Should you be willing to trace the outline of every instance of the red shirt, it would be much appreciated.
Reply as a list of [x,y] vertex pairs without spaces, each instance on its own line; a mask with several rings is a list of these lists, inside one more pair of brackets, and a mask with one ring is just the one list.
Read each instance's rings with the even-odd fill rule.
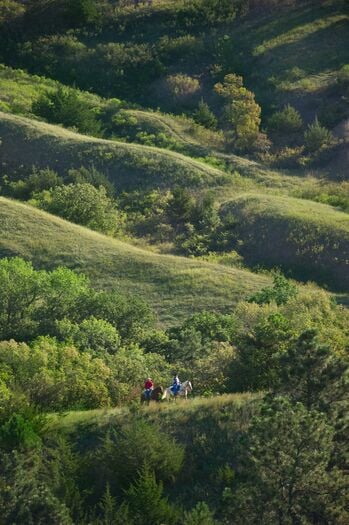
[[145,383],[145,389],[149,389],[153,388],[153,382],[148,380]]

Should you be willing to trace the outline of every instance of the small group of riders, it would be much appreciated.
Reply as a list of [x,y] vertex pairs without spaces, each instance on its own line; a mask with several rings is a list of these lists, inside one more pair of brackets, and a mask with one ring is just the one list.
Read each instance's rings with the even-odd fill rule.
[[[154,384],[153,380],[149,377],[145,381],[144,385],[144,389],[145,399],[149,401],[151,399],[151,395],[154,388]],[[171,387],[170,387],[172,392],[175,398],[178,394],[181,386],[181,383],[179,379],[178,374],[175,374],[173,378],[173,382]]]

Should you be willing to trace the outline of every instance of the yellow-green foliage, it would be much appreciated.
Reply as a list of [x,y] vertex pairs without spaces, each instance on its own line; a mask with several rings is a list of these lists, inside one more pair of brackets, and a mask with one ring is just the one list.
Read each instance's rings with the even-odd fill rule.
[[[4,111],[33,117],[32,108],[32,104],[39,99],[39,97],[49,92],[55,91],[61,84],[51,79],[36,75],[30,75],[24,71],[19,69],[14,69],[10,67],[0,64],[0,110]],[[85,102],[98,107],[101,103],[101,98],[96,95],[76,90],[80,98],[84,100]]]
[[109,238],[45,213],[29,206],[0,198],[0,256],[19,255],[28,260],[32,260],[36,267],[52,267],[63,265],[82,271],[88,275],[95,286],[108,289],[113,287],[123,292],[127,292],[143,298],[153,307],[161,323],[174,324],[196,311],[209,310],[229,311],[236,302],[264,286],[269,282],[269,278],[241,270],[179,257],[160,255],[145,251],[114,239]]

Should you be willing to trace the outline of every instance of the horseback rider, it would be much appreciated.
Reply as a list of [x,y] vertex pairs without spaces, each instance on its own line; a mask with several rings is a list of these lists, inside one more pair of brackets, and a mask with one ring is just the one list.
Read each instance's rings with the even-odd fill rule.
[[149,377],[148,377],[145,382],[144,384],[145,392],[145,396],[147,400],[150,400],[151,396],[154,386],[153,380]]
[[181,382],[180,381],[177,373],[176,373],[173,379],[173,380],[172,390],[175,397],[177,395],[179,391],[181,386]]

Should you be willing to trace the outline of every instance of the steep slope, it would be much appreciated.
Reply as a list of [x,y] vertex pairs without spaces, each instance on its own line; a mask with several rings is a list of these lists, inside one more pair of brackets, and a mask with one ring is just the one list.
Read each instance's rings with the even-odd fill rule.
[[1,139],[0,158],[2,164],[14,168],[24,167],[31,168],[34,164],[41,168],[50,167],[62,174],[72,167],[89,166],[93,165],[98,169],[107,173],[118,189],[127,189],[153,187],[172,187],[177,184],[193,187],[219,185],[229,181],[231,177],[219,170],[177,153],[141,145],[99,139],[78,134],[63,128],[17,116],[0,112],[0,135]]
[[[247,188],[265,192],[270,190],[288,194],[292,192],[298,192],[309,187],[316,191],[321,185],[321,180],[311,176],[305,177],[285,174],[276,170],[271,170],[254,161],[234,155],[227,155],[205,149],[206,153],[227,161],[231,168],[247,179],[242,179],[213,166],[176,152],[143,145],[101,139],[79,134],[59,126],[0,111],[0,160],[4,169],[28,171],[35,165],[39,168],[49,167],[62,174],[66,173],[70,168],[84,166],[88,167],[92,166],[107,174],[114,183],[117,190],[143,189],[156,187],[169,188],[179,185],[194,189],[215,188],[218,199],[221,193],[226,200],[228,191],[233,194]],[[166,119],[167,126],[173,131],[178,129],[178,121],[162,115],[160,119]],[[147,112],[137,111],[143,118],[157,120],[158,116]],[[188,143],[191,139],[182,131],[182,141]]]
[[242,245],[240,249],[247,261],[254,264],[279,265],[288,271],[292,271],[294,276],[305,279],[315,280],[326,284],[342,291],[349,291],[349,215],[323,204],[288,197],[264,195],[249,194],[240,196],[222,206],[222,215],[232,214],[235,220],[233,232],[235,239],[242,239]]
[[19,255],[32,262],[39,267],[52,268],[58,265],[64,265],[87,274],[95,286],[103,288],[114,288],[143,297],[156,311],[161,323],[171,324],[195,312],[207,309],[212,310],[227,311],[237,302],[269,282],[269,278],[245,271],[179,257],[154,254],[70,223],[15,201],[0,198],[0,257]]

